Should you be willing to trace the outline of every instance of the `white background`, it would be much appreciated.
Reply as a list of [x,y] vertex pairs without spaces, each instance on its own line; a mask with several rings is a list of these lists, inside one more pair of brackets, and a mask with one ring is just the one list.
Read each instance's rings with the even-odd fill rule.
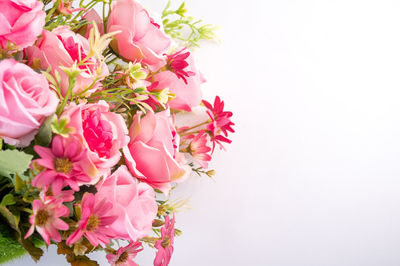
[[[191,200],[192,211],[177,215],[177,226],[183,230],[183,235],[176,240],[175,252],[170,265],[178,266],[219,265],[319,266],[400,265],[400,163],[400,15],[400,2],[385,0],[374,1],[338,0],[246,0],[186,0],[190,13],[220,27],[221,45],[205,45],[197,51],[198,63],[209,82],[204,86],[206,98],[211,99],[217,92],[225,101],[228,109],[234,110],[235,134],[227,152],[216,152],[213,165],[218,173],[214,182],[206,178],[193,177],[184,187]],[[64,258],[55,256],[54,251],[38,265],[65,265]],[[142,265],[152,265],[153,251],[149,250],[137,256],[137,261]],[[166,1],[154,0],[143,2],[156,11],[161,11]],[[14,265],[36,265],[27,258]],[[104,256],[98,253],[97,258],[106,266]]]

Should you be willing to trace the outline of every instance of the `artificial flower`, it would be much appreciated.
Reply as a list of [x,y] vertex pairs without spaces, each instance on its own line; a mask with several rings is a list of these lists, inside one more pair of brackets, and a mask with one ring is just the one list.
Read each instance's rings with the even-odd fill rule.
[[43,75],[36,72],[26,65],[18,62],[13,59],[0,60],[0,137],[8,144],[20,147],[28,146],[35,136],[44,120],[55,112],[59,101],[55,93],[50,90],[47,80]]
[[56,195],[60,193],[63,187],[70,186],[72,190],[79,191],[79,185],[82,184],[88,183],[92,180],[85,172],[86,167],[84,165],[87,161],[83,159],[86,155],[86,151],[78,140],[72,137],[68,138],[64,138],[60,136],[55,136],[52,141],[51,148],[48,148],[36,145],[34,148],[35,152],[42,158],[33,161],[44,168],[46,168],[36,176],[32,182],[32,185],[39,188],[44,188],[51,185],[52,192]]
[[126,163],[133,175],[149,185],[166,193],[171,189],[171,182],[181,182],[187,175],[187,171],[182,162],[179,153],[179,135],[177,134],[168,110],[156,113],[149,112],[141,119],[141,111],[135,115],[129,131],[130,139],[130,143],[123,149]]
[[94,247],[97,247],[99,244],[104,247],[110,240],[114,235],[112,231],[109,227],[118,217],[110,215],[110,211],[113,207],[111,203],[105,199],[100,200],[96,199],[94,195],[86,192],[82,198],[81,207],[81,216],[80,220],[78,224],[78,229],[68,237],[65,244],[70,245],[76,242],[84,235]]
[[115,35],[115,40],[110,43],[115,52],[127,60],[135,62],[141,62],[149,66],[154,71],[155,71],[165,65],[166,61],[163,55],[167,51],[171,44],[171,40],[168,36],[164,34],[160,27],[143,7],[141,4],[134,0],[118,0],[113,2],[110,15],[107,21],[107,32],[120,32]]
[[31,226],[26,235],[25,239],[32,235],[35,229],[42,237],[45,241],[47,245],[50,245],[50,239],[52,239],[56,242],[61,242],[61,237],[58,231],[59,230],[67,231],[69,227],[67,223],[60,219],[60,217],[67,217],[69,213],[69,209],[62,204],[62,200],[55,200],[45,203],[44,204],[41,200],[35,199],[32,204],[33,213],[29,220]]
[[7,50],[8,48],[20,50],[33,44],[42,31],[45,23],[45,18],[46,14],[43,10],[43,4],[41,1],[33,0],[7,0],[5,1],[0,1],[0,15],[1,19],[0,40],[0,49]]
[[143,248],[141,243],[137,241],[138,242],[132,242],[126,246],[125,247],[121,247],[117,250],[115,254],[111,253],[107,254],[106,257],[111,266],[137,266],[137,264],[132,260],[136,257],[137,253],[142,252]]
[[114,205],[110,213],[118,217],[113,224],[110,224],[110,228],[115,232],[116,237],[134,241],[149,234],[152,228],[152,223],[156,216],[157,212],[157,203],[156,203],[154,190],[147,184],[139,181],[131,175],[126,166],[122,165],[112,175],[104,179],[97,187],[97,191],[96,198],[109,200]]
[[155,244],[155,248],[158,250],[156,256],[154,260],[154,266],[168,266],[174,249],[173,244],[174,244],[175,224],[175,216],[171,219],[168,214],[166,217],[165,215],[165,224],[161,229],[161,237]]

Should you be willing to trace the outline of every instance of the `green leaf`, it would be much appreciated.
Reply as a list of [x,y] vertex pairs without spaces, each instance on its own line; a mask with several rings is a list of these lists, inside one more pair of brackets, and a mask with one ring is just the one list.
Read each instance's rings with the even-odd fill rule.
[[8,194],[4,196],[0,204],[0,206],[4,206],[13,205],[16,203],[14,196],[12,194]]
[[17,174],[22,175],[28,168],[33,156],[17,150],[3,150],[5,151],[0,151],[0,175],[5,176],[11,178],[12,173],[13,174]]
[[35,138],[35,143],[38,145],[43,146],[47,146],[50,144],[52,137],[52,123],[56,120],[55,115],[52,116],[47,118],[44,122],[39,130],[39,131]]
[[69,133],[71,133],[74,131],[73,128],[66,127],[68,126],[69,120],[67,117],[63,117],[58,120],[53,120],[53,122],[51,124],[51,128],[54,133],[60,135],[64,137],[67,137]]

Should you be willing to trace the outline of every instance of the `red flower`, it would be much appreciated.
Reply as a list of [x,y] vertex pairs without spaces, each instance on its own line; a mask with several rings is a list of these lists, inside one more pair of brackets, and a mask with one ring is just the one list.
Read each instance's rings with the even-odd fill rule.
[[189,66],[189,63],[185,60],[190,56],[190,52],[185,49],[187,48],[184,48],[170,55],[167,55],[167,66],[168,70],[169,70],[176,74],[177,77],[183,79],[186,85],[188,83],[186,79],[186,77],[194,76],[195,74],[194,72],[190,71],[186,71],[185,68]]

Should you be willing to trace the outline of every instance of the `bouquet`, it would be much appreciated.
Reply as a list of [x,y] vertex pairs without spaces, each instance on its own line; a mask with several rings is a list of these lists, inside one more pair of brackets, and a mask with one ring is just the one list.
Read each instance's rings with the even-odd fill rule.
[[192,50],[203,40],[214,39],[213,27],[189,16],[184,3],[174,10],[169,3],[160,16],[154,15],[136,0],[80,0],[2,0],[0,4],[0,202],[0,263],[27,253],[37,262],[42,255],[44,246],[57,245],[58,254],[63,254],[71,265],[99,265],[87,256],[90,252],[102,250],[111,265],[136,265],[133,258],[147,246],[155,249],[154,265],[168,265],[173,251],[174,238],[181,233],[175,226],[175,213],[185,207],[186,200],[170,200],[173,189],[193,172],[211,177],[216,173],[207,167],[215,148],[231,142],[227,135],[233,131],[232,113],[224,110],[224,102],[217,96],[213,103],[203,100],[201,86],[206,81],[196,66]]

